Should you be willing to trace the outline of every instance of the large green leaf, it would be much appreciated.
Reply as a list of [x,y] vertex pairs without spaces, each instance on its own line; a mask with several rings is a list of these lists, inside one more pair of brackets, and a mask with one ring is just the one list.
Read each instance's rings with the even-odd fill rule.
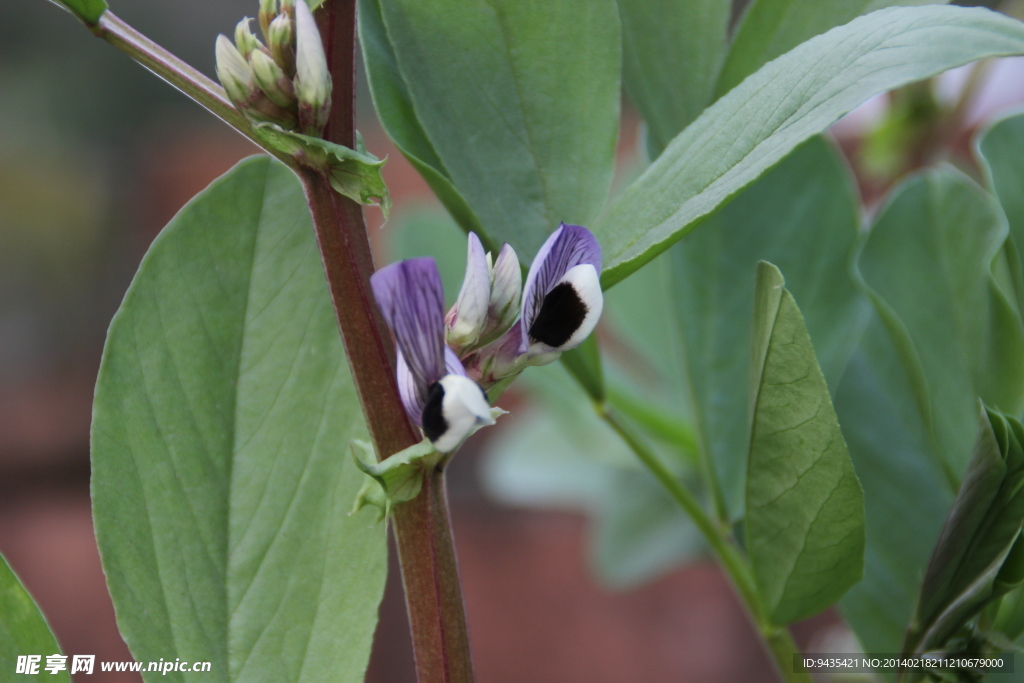
[[765,64],[810,39],[836,26],[843,25],[861,15],[895,5],[927,5],[946,4],[941,0],[754,0],[748,7],[736,32],[727,57],[721,71],[715,91],[716,98],[726,93]]
[[[601,209],[611,182],[618,125],[620,54],[618,10],[613,0],[455,0],[443,3],[425,3],[414,0],[386,0],[380,3],[383,23],[366,23],[361,33],[373,48],[365,52],[368,62],[386,59],[385,40],[395,61],[384,64],[370,63],[369,72],[382,120],[403,150],[449,179],[495,245],[504,240],[514,246],[522,259],[529,259],[560,221],[589,225]],[[431,147],[437,158],[428,158]]]
[[911,381],[889,334],[877,316],[873,316],[836,392],[835,406],[852,458],[864,490],[866,521],[865,577],[842,599],[842,611],[867,652],[900,652],[906,627],[912,616],[925,567],[954,494],[934,453],[915,401]]
[[[346,516],[363,478],[347,454],[347,442],[366,433],[338,334],[301,188],[289,170],[264,157],[245,161],[189,204],[155,241],[112,324],[98,380],[92,433],[94,518],[101,553],[122,634],[137,660],[175,659],[212,662],[211,681],[362,681],[386,572],[384,529],[366,515]],[[159,680],[184,680],[174,673]]]
[[873,95],[977,59],[1024,53],[1024,24],[983,9],[931,6],[887,9],[857,19],[810,40],[763,67],[708,109],[670,144],[663,154],[612,204],[593,229],[604,249],[605,269],[601,278],[606,287],[620,281],[695,227],[728,200],[785,157],[794,148]]
[[[48,655],[60,654],[60,649],[42,614],[29,593],[25,589],[4,558],[0,555],[0,673],[3,680],[54,681],[61,683],[69,683],[70,658],[65,661],[66,668],[55,675],[45,670]],[[39,656],[37,675],[16,674],[19,656]]]
[[449,212],[466,232],[473,231],[487,239],[475,215],[457,189],[453,186],[443,165],[416,116],[409,90],[401,73],[384,24],[379,0],[358,0],[358,22],[360,42],[372,97],[380,121],[391,139],[424,178]]
[[648,127],[648,147],[654,157],[711,103],[716,81],[728,44],[728,27],[732,4],[731,0],[620,0],[618,4],[622,26],[623,52],[623,83],[630,98],[640,111]]
[[[849,173],[837,151],[822,138],[814,138],[671,250],[674,266],[676,316],[684,344],[687,369],[704,450],[710,456],[732,518],[742,517],[746,466],[748,354],[756,267],[760,260],[772,261],[786,273],[788,285],[801,307],[823,371],[831,386],[838,380],[857,339],[866,304],[847,274],[847,264],[857,236],[859,218],[856,192]],[[631,287],[633,278],[622,287]]]
[[746,546],[756,582],[773,622],[784,625],[820,612],[836,601],[862,577],[864,557],[864,507],[863,496],[802,316],[778,269],[765,261],[758,265],[751,353],[750,398],[751,425],[746,492]]
[[1014,308],[996,285],[990,271],[991,263],[1007,237],[1006,222],[992,198],[960,173],[948,168],[920,174],[899,187],[877,218],[857,264],[881,317],[889,328],[912,379],[919,410],[932,435],[935,449],[955,479],[965,468],[977,430],[977,401],[979,397],[1000,409],[1015,413],[1024,407],[1024,330]]

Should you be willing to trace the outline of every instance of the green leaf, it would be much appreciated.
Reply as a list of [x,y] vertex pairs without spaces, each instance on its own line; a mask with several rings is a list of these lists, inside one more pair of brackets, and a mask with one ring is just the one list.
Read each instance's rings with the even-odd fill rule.
[[623,84],[632,102],[636,105],[648,127],[648,149],[654,159],[676,135],[694,120],[712,102],[715,85],[728,45],[728,28],[732,5],[731,0],[620,0],[618,4],[622,27],[623,53]]
[[1000,604],[996,619],[992,627],[1012,640],[1017,640],[1024,632],[1024,587],[1018,587],[1005,596]]
[[58,0],[63,5],[80,19],[87,24],[93,25],[97,24],[100,18],[108,8],[108,6],[105,0]]
[[848,447],[864,490],[866,523],[865,577],[841,601],[843,614],[867,652],[899,652],[915,605],[924,569],[954,493],[932,448],[915,400],[910,379],[887,330],[877,316],[873,316],[836,391],[835,406]]
[[1017,421],[990,410],[982,409],[979,432],[967,470],[927,567],[914,619],[909,628],[904,653],[916,653],[939,649],[990,602],[1010,590],[1020,582],[1018,553],[1013,552],[1024,521],[1024,427]]
[[745,78],[767,63],[813,37],[846,23],[861,15],[892,6],[934,5],[945,4],[949,0],[753,0],[747,9],[738,27],[715,89],[716,99],[731,90]]
[[751,359],[750,410],[751,420],[745,519],[747,550],[756,582],[774,624],[787,624],[817,613],[834,603],[862,577],[864,558],[864,498],[834,411],[825,380],[820,370],[803,319],[791,294],[785,288],[781,271],[765,261],[758,266]]
[[415,114],[410,93],[399,70],[397,61],[384,25],[379,0],[358,0],[358,21],[359,35],[372,98],[380,121],[389,136],[403,154],[424,178],[452,216],[465,232],[475,231],[492,251],[495,245],[489,243],[479,221],[462,196],[452,184],[444,167]]
[[[61,650],[44,617],[36,604],[2,556],[0,556],[0,670],[6,680],[43,681],[56,681],[62,683],[69,683],[70,657],[66,661],[66,669],[55,675],[45,670],[48,655],[60,654]],[[15,674],[19,656],[40,655],[38,675]]]
[[[367,59],[394,62],[368,64],[371,81],[401,76],[397,83],[373,85],[384,126],[411,155],[449,179],[483,227],[493,246],[508,241],[523,259],[528,261],[560,221],[589,225],[603,206],[611,182],[618,125],[620,52],[618,12],[614,0],[459,0],[431,5],[414,0],[390,0],[381,4],[383,24],[368,22],[361,31],[368,42]],[[425,139],[437,155],[432,161]],[[372,14],[370,5],[364,5],[364,16]]]
[[[385,528],[346,514],[364,477],[344,451],[349,441],[367,434],[338,333],[301,187],[290,171],[264,157],[244,161],[185,207],[153,244],[111,325],[96,390],[92,436],[94,521],[103,563],[123,636],[137,660],[175,659],[213,662],[209,681],[361,681],[367,664],[386,572]],[[160,681],[185,680],[173,673]]]
[[605,266],[601,280],[606,288],[626,277],[693,229],[738,192],[756,180],[802,142],[822,130],[873,95],[977,59],[1024,53],[1024,24],[983,9],[932,6],[886,9],[860,18],[804,43],[764,67],[709,108],[671,143],[664,153],[613,203],[593,228],[604,250]]
[[913,381],[918,408],[934,440],[934,449],[955,479],[965,467],[977,429],[976,403],[979,398],[1005,411],[1016,412],[1024,408],[1024,330],[1014,308],[996,285],[989,269],[1007,234],[1006,223],[993,199],[959,172],[947,168],[919,174],[896,189],[876,220],[858,261],[859,271]]
[[1009,223],[1009,229],[1015,245],[1024,245],[1024,195],[1020,191],[1024,177],[1024,114],[1017,113],[998,120],[976,138],[975,143],[976,154],[985,173],[988,187],[999,199]]
[[[746,466],[750,324],[754,310],[755,271],[760,260],[772,261],[786,273],[789,286],[800,305],[824,375],[832,387],[836,384],[857,341],[868,305],[849,278],[847,264],[858,235],[859,207],[851,176],[838,151],[821,137],[812,139],[670,251],[674,266],[674,313],[680,335],[703,449],[709,455],[733,520],[742,517]],[[622,286],[631,288],[633,279],[644,278],[647,268]],[[609,292],[609,298],[619,293],[618,287]]]

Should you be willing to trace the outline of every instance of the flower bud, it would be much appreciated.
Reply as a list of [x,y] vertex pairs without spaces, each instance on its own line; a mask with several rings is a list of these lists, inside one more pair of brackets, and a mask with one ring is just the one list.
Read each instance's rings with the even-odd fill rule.
[[318,137],[326,124],[329,112],[332,82],[318,28],[312,14],[305,0],[300,0],[295,3],[296,61],[295,93],[299,103],[298,118],[302,133]]
[[258,22],[264,37],[269,42],[270,39],[269,27],[274,18],[278,13],[278,0],[260,0],[258,16]]
[[295,74],[295,40],[294,23],[287,15],[281,14],[271,22],[269,31],[268,44],[275,61],[289,78],[293,78]]
[[256,50],[251,54],[250,59],[256,83],[260,88],[274,104],[287,109],[293,108],[296,102],[292,84],[283,71],[271,57],[262,51]]
[[509,329],[519,316],[522,290],[522,273],[516,253],[510,245],[504,244],[491,270],[491,286],[488,316],[488,336],[498,337]]
[[218,77],[228,96],[238,109],[244,110],[248,105],[255,88],[254,76],[249,64],[231,41],[225,35],[219,35],[216,42],[216,70]]
[[487,323],[491,285],[490,264],[479,239],[474,233],[470,233],[468,239],[466,274],[457,301],[446,317],[446,337],[448,344],[458,351],[472,346],[477,342]]
[[250,18],[245,18],[237,24],[235,31],[235,44],[237,49],[244,59],[248,59],[253,51],[259,49],[260,45],[258,40],[250,29]]
[[[275,123],[288,130],[293,129],[297,123],[297,118],[294,112],[275,103],[256,85],[253,69],[227,37],[219,35],[216,44],[216,57],[218,77],[235,107],[250,119]],[[266,56],[260,49],[252,53]]]

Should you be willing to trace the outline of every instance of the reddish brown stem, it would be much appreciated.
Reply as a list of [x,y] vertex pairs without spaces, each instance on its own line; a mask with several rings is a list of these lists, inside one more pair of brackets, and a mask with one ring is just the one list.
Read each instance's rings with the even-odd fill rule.
[[[327,278],[350,366],[372,437],[382,458],[420,441],[402,408],[395,379],[391,341],[370,293],[369,279],[373,266],[360,206],[333,191],[326,176],[307,170],[299,171],[312,213]],[[473,679],[468,633],[447,506],[443,472],[437,469],[426,478],[421,494],[413,500],[396,506],[392,522],[399,553],[419,683],[470,683]]]
[[[369,289],[369,277],[375,270],[361,207],[333,191],[325,175],[306,170],[299,171],[310,206],[327,278],[352,373],[379,456],[385,458],[421,440],[402,407],[395,377],[393,343]],[[468,632],[449,517],[443,471],[438,469],[427,476],[420,496],[395,508],[392,524],[397,542],[419,683],[472,683],[473,677]],[[317,15],[333,80],[332,106],[325,139],[353,148],[355,141],[355,0],[328,0]]]

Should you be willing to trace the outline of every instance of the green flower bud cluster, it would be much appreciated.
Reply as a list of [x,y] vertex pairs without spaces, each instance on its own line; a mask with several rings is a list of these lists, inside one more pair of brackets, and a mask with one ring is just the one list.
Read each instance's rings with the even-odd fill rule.
[[273,123],[285,130],[320,138],[330,112],[331,78],[317,25],[305,0],[260,0],[258,20],[265,44],[251,30],[251,19],[245,18],[237,25],[233,42],[224,35],[218,36],[216,44],[217,75],[233,104],[254,123]]

